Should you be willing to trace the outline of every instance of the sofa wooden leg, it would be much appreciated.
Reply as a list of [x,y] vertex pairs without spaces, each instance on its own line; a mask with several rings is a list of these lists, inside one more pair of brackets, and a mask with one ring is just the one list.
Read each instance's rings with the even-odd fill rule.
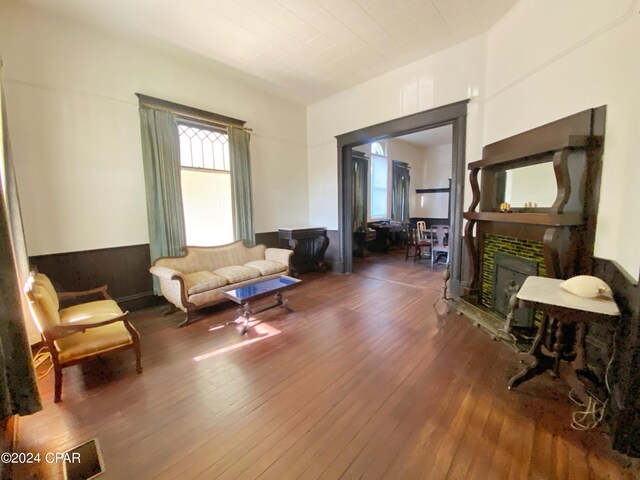
[[54,391],[54,403],[57,403],[61,401],[61,395],[63,375],[62,374],[62,367],[54,365],[55,384]]
[[164,311],[162,315],[165,316],[171,315],[179,310],[175,305],[171,305],[166,309],[168,310]]
[[188,310],[185,317],[183,321],[178,324],[178,328],[181,328],[195,322],[196,321],[201,319],[205,316],[201,314],[191,310]]

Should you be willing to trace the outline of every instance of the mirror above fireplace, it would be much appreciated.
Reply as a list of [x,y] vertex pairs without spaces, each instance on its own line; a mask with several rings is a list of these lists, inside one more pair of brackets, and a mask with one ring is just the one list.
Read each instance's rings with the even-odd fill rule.
[[512,208],[520,209],[543,208],[548,208],[552,207],[557,197],[557,187],[552,158],[547,162],[516,168],[510,168],[496,174],[496,208],[504,202],[509,203]]

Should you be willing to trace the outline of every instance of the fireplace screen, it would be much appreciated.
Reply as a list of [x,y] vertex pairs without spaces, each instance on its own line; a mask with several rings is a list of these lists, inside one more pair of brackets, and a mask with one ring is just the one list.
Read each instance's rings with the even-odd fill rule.
[[[538,262],[502,252],[496,252],[494,262],[494,273],[492,306],[494,311],[506,316],[509,311],[509,300],[512,294],[517,292],[528,276],[536,276],[538,273]],[[522,327],[533,327],[534,310],[529,308],[518,308],[515,312],[515,318],[512,325]]]

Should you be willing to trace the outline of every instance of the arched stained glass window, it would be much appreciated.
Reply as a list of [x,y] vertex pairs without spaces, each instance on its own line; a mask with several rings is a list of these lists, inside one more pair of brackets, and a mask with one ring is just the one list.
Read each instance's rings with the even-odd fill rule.
[[386,156],[385,145],[379,142],[375,142],[371,143],[371,151],[372,155],[375,155]]

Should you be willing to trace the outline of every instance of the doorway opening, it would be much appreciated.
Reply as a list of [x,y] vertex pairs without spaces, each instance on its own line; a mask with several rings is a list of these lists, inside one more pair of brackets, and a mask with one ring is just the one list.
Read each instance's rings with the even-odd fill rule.
[[[339,261],[338,270],[342,273],[351,273],[353,269],[354,235],[355,230],[353,201],[356,176],[354,165],[358,156],[352,153],[363,150],[362,145],[380,144],[395,138],[426,131],[433,131],[446,126],[451,135],[451,169],[450,184],[447,188],[447,204],[449,227],[449,258],[451,278],[450,284],[453,295],[459,295],[461,274],[462,224],[462,207],[464,187],[466,120],[468,99],[441,107],[368,127],[336,137],[338,145],[339,196]],[[416,182],[410,188],[409,207],[413,199],[415,212],[417,196],[416,190],[433,190],[419,187]],[[394,207],[389,199],[389,207],[386,211],[391,215]],[[388,156],[389,162],[394,159]]]

